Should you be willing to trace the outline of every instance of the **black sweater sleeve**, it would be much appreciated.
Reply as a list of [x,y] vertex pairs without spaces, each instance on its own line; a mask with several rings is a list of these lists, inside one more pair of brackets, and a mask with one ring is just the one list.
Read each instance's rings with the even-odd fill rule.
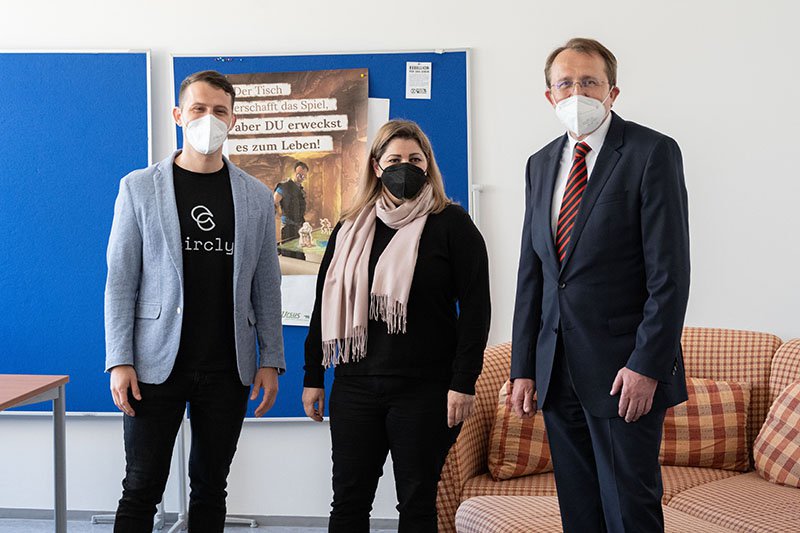
[[321,304],[324,281],[334,253],[336,238],[341,226],[341,222],[335,226],[330,237],[319,269],[316,287],[316,297],[309,325],[309,329],[305,343],[304,387],[315,388],[324,388],[324,375],[325,369],[322,365],[323,358],[321,332]]
[[457,221],[457,231],[450,232],[449,239],[451,266],[459,308],[457,328],[457,346],[452,368],[453,373],[450,385],[451,390],[468,394],[474,394],[476,381],[482,369],[484,351],[487,344],[491,317],[488,257],[485,243],[481,234],[467,213],[459,208],[456,216],[461,219]]

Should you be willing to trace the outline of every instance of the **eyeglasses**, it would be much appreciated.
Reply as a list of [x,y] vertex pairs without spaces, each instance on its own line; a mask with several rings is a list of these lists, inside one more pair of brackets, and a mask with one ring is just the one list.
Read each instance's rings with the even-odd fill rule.
[[579,81],[574,81],[566,80],[560,81],[550,86],[550,88],[560,94],[565,94],[573,91],[573,89],[577,84],[581,88],[587,91],[593,91],[609,83],[592,78],[586,78]]

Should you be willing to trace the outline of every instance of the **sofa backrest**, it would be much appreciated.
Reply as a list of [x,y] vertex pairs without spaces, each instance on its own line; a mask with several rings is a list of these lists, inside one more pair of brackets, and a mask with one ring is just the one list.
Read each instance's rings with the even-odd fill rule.
[[773,357],[781,344],[781,339],[774,335],[766,333],[738,330],[709,328],[686,327],[683,332],[682,343],[687,376],[717,380],[747,382],[751,387],[751,397],[749,414],[747,424],[747,448],[752,451],[752,445],[757,434],[764,422],[774,396],[770,391],[770,370]]
[[[476,397],[473,415],[466,421],[464,425],[479,425],[476,434],[488,437],[495,418],[498,402],[498,394],[501,387],[510,376],[511,342],[487,347],[484,354],[484,361],[482,373],[476,383]],[[481,438],[472,444],[477,448],[473,450],[480,464],[487,465],[488,438]]]
[[[781,339],[768,333],[716,328],[685,327],[683,331],[682,344],[687,376],[717,380],[747,382],[751,387],[751,401],[747,426],[747,446],[750,451],[754,440],[763,423],[772,401],[785,386],[800,378],[800,339],[787,343],[780,351],[780,358],[775,353],[781,345]],[[480,425],[479,434],[488,435],[495,415],[498,391],[508,378],[510,370],[511,344],[506,343],[487,347],[484,359],[484,369],[476,385],[476,415],[467,422]],[[481,443],[479,452],[482,462],[486,457],[486,443]],[[774,366],[775,379],[770,379],[772,366]]]
[[[800,338],[781,346],[781,339],[769,333],[728,329],[687,327],[683,329],[682,347],[687,376],[725,381],[742,381],[750,384],[750,410],[747,423],[747,449],[752,451],[753,443],[767,416],[772,400],[789,384],[800,379]],[[488,347],[484,356],[483,371],[475,386],[475,415],[466,422],[480,425],[478,432],[483,438],[474,444],[479,447],[478,453],[482,462],[486,460],[488,438],[497,407],[497,393],[508,378],[511,366],[511,342]]]

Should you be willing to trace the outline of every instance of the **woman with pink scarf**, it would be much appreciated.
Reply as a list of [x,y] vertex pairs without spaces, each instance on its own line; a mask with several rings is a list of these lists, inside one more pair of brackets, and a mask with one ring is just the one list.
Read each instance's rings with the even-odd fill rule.
[[437,532],[436,489],[444,460],[474,402],[474,385],[481,370],[490,322],[490,306],[487,251],[481,235],[464,209],[449,200],[427,136],[414,122],[395,120],[385,123],[376,136],[354,200],[333,231],[319,271],[316,301],[305,346],[304,409],[309,418],[322,422],[325,402],[324,370],[335,366],[335,378],[329,402],[333,461],[333,500],[328,532],[367,533],[372,503],[388,452],[392,452],[399,513],[399,533]]

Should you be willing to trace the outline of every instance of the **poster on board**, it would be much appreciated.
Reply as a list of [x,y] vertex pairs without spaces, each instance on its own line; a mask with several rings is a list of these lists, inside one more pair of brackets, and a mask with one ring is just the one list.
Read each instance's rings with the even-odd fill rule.
[[368,105],[368,69],[344,69],[273,73],[232,74],[227,76],[236,92],[235,113],[238,120],[229,134],[225,151],[232,162],[261,181],[272,191],[276,207],[276,236],[282,275],[283,316],[285,325],[307,325],[313,303],[313,286],[331,231],[355,193],[359,175],[365,164],[367,155]]

